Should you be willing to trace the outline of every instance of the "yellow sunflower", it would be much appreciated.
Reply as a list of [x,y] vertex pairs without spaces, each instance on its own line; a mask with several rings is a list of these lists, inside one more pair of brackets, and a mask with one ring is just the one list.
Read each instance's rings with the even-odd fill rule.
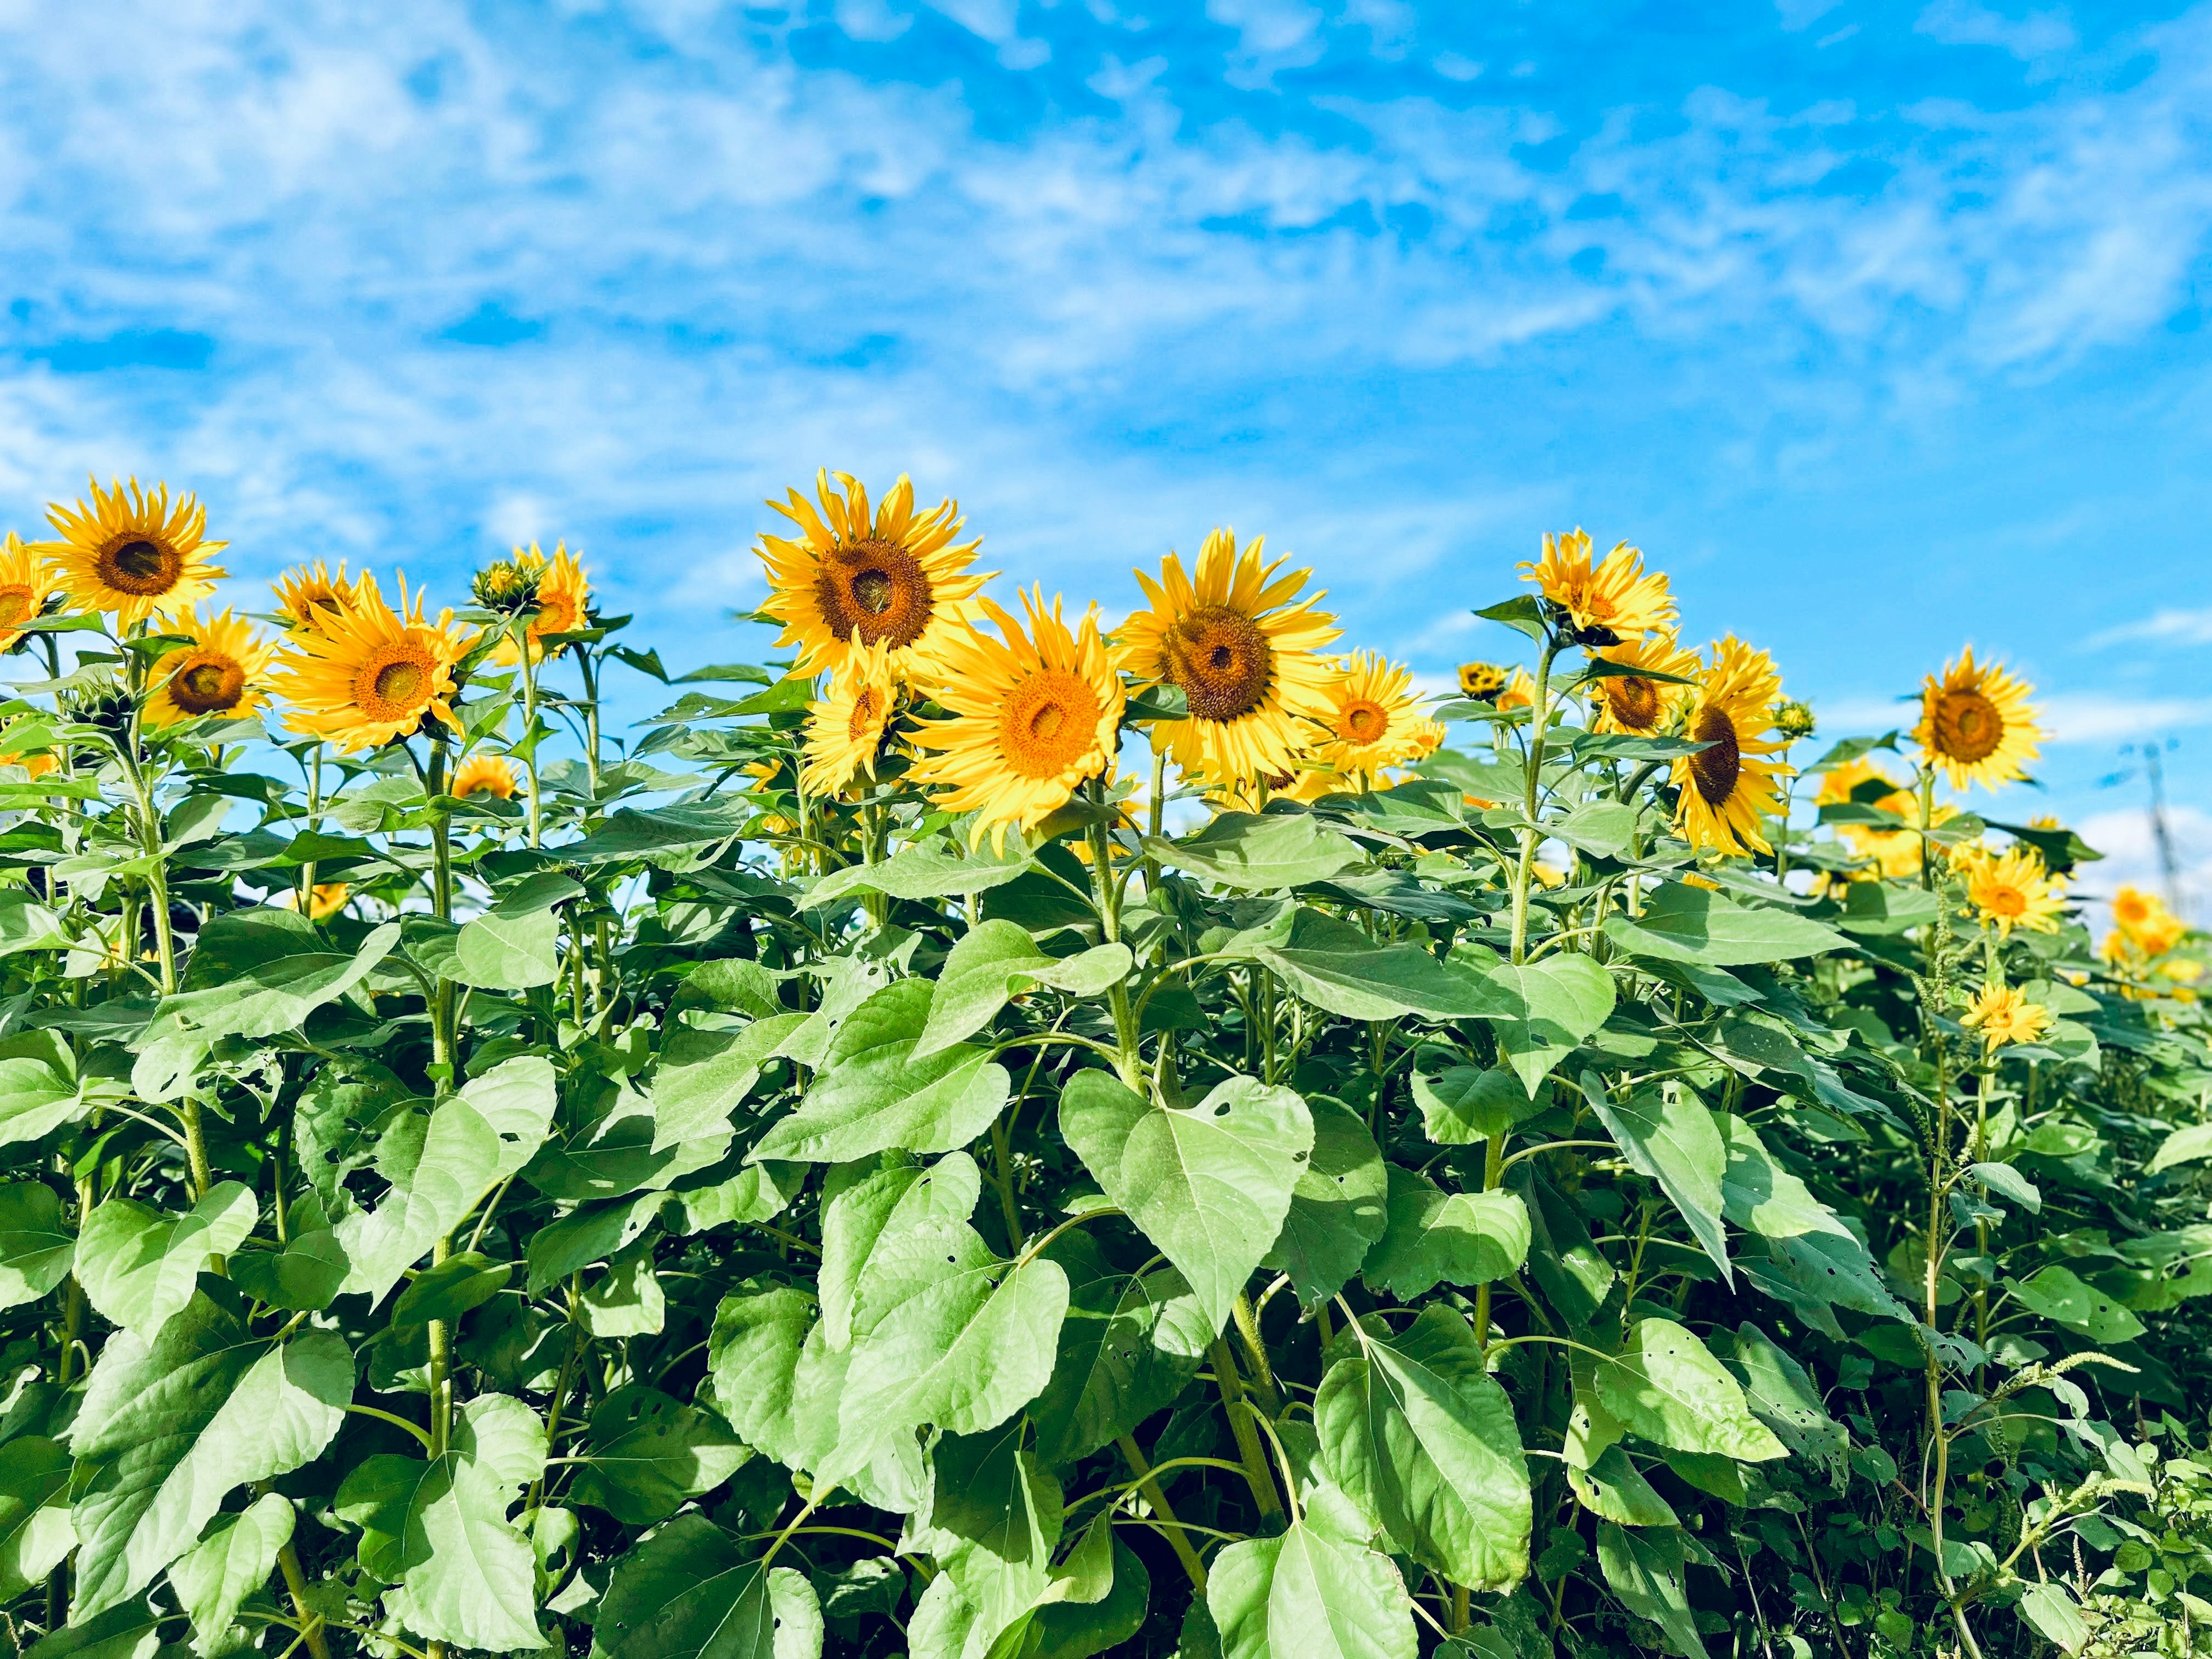
[[1702,673],[1683,735],[1710,746],[1673,763],[1673,780],[1680,789],[1676,828],[1694,848],[1730,854],[1771,850],[1763,831],[1763,817],[1779,807],[1775,779],[1788,769],[1768,757],[1784,745],[1768,735],[1780,680],[1770,657],[1730,636],[1712,646],[1711,666]]
[[1952,787],[1960,790],[1975,782],[1991,788],[2026,777],[2025,763],[2038,758],[2042,732],[2028,700],[2033,689],[1999,664],[1977,664],[1969,646],[1956,662],[1948,665],[1941,679],[1930,675],[1924,683],[1923,716],[1913,735],[1921,746],[1924,763],[1942,768]]
[[210,556],[228,544],[204,540],[205,509],[190,492],[180,495],[172,505],[166,483],[143,492],[135,479],[102,490],[95,479],[90,480],[91,504],[50,505],[47,516],[63,538],[34,548],[52,558],[57,580],[79,611],[114,612],[124,627],[135,627],[154,616],[169,616],[213,594],[215,580],[228,573],[210,562]]
[[1502,712],[1520,708],[1534,708],[1536,682],[1524,666],[1514,665],[1504,689],[1492,699],[1494,708]]
[[480,793],[491,795],[503,800],[513,799],[520,784],[512,764],[502,757],[481,751],[464,760],[452,775],[447,792],[457,799]]
[[[557,543],[555,554],[549,562],[536,543],[514,550],[511,563],[517,570],[538,575],[537,611],[526,629],[535,662],[544,653],[543,636],[575,631],[589,627],[587,605],[591,590],[584,567],[566,550],[564,543]],[[490,656],[494,665],[510,665],[519,661],[519,653],[512,636],[501,640]],[[551,650],[556,657],[565,647],[556,645]]]
[[321,559],[310,565],[305,562],[284,573],[271,586],[280,611],[293,629],[319,629],[331,614],[345,611],[356,603],[362,578],[348,579],[345,560],[340,561],[334,576]]
[[1173,551],[1166,556],[1157,582],[1140,570],[1134,574],[1151,606],[1129,616],[1121,632],[1120,665],[1145,684],[1173,684],[1186,694],[1188,719],[1157,724],[1151,735],[1187,775],[1215,787],[1297,770],[1305,738],[1298,717],[1326,721],[1331,666],[1318,653],[1338,637],[1333,617],[1313,608],[1322,594],[1298,598],[1310,570],[1279,575],[1285,561],[1263,562],[1264,537],[1254,538],[1240,551],[1234,530],[1218,528],[1208,534],[1190,576]]
[[889,665],[887,641],[848,645],[846,659],[831,676],[826,696],[811,704],[805,744],[806,759],[799,778],[803,792],[817,797],[834,796],[863,772],[872,781],[878,753],[898,696],[898,681]]
[[413,735],[427,714],[452,726],[454,665],[476,637],[474,629],[455,629],[448,609],[434,625],[425,623],[419,590],[410,606],[404,576],[401,580],[401,609],[396,612],[383,600],[374,578],[364,574],[352,610],[330,614],[320,629],[292,635],[273,689],[292,705],[286,720],[292,731],[331,740],[345,754]]
[[1027,831],[1066,802],[1083,780],[1111,775],[1126,694],[1099,631],[1095,604],[1071,631],[1057,597],[1048,611],[1039,588],[1022,596],[1030,629],[987,598],[977,602],[1004,638],[996,641],[969,623],[932,659],[934,700],[950,712],[950,718],[923,723],[914,741],[927,752],[914,772],[915,781],[945,788],[935,803],[948,811],[977,813],[970,842],[979,842],[987,830],[1000,848],[1008,826]]
[[[29,779],[34,780],[58,771],[59,763],[57,755],[44,750],[30,752],[15,746],[26,722],[19,720],[0,726],[0,766],[15,766],[22,768]],[[41,731],[39,740],[43,741],[46,734]]]
[[1951,860],[1954,869],[1964,878],[1970,903],[2004,936],[2016,927],[2045,933],[2058,932],[2066,906],[2065,880],[2048,873],[2039,855],[2032,848],[2017,844],[1997,854],[1978,848],[1962,850]]
[[[1692,696],[1694,688],[1636,675],[1610,676],[1589,683],[1583,690],[1593,708],[1592,731],[1650,737],[1663,732]],[[1592,653],[1605,661],[1685,678],[1695,678],[1702,666],[1695,653],[1682,649],[1672,631],[1647,639],[1631,641]]]
[[825,471],[817,475],[819,508],[793,489],[787,503],[768,503],[799,528],[795,541],[763,534],[759,546],[770,587],[761,610],[784,625],[776,644],[795,647],[794,678],[836,668],[849,641],[887,646],[893,668],[904,674],[912,658],[928,654],[969,616],[967,605],[988,578],[969,571],[981,538],[956,543],[963,522],[952,499],[917,515],[911,482],[903,473],[872,516],[866,488],[848,474],[836,474],[842,494]]
[[12,530],[6,534],[3,548],[0,548],[0,651],[12,646],[21,637],[26,624],[40,617],[57,587],[45,559],[37,551],[27,547]]
[[[343,909],[349,899],[350,887],[346,882],[317,883],[313,887],[309,907],[310,920],[319,921],[328,919]],[[295,890],[278,895],[274,902],[279,908],[299,909],[299,892]]]
[[2053,1018],[2048,1007],[2028,1000],[2017,988],[1990,983],[1978,991],[1960,1023],[1981,1033],[1987,1051],[1991,1052],[2004,1045],[2033,1042],[2048,1030]]
[[1504,665],[1485,662],[1472,662],[1459,665],[1457,672],[1457,684],[1463,696],[1474,701],[1493,702],[1508,684],[1508,672]]
[[[1917,796],[1867,757],[1860,757],[1826,769],[1815,798],[1817,806],[1851,802],[1860,784],[1879,781],[1888,792],[1863,804],[1898,815],[1905,823],[1899,827],[1849,823],[1836,825],[1837,835],[1857,856],[1875,860],[1879,875],[1893,879],[1914,879],[1921,871],[1922,843],[1917,830],[1918,804]],[[1957,815],[1954,806],[1935,804],[1928,828],[1937,827]]]
[[1423,714],[1408,667],[1390,664],[1377,653],[1360,652],[1341,659],[1339,672],[1323,688],[1328,711],[1307,748],[1311,759],[1346,780],[1344,787],[1357,789],[1358,778],[1372,779],[1386,769],[1431,754],[1443,743],[1444,728]]
[[[1674,619],[1677,610],[1663,572],[1644,573],[1641,551],[1622,541],[1593,568],[1591,538],[1579,528],[1569,533],[1545,536],[1543,558],[1518,566],[1522,579],[1536,582],[1544,597],[1565,619],[1583,643],[1607,644],[1665,629]],[[1611,641],[1596,636],[1609,634]]]
[[143,723],[156,729],[204,717],[241,718],[255,711],[267,701],[263,679],[276,647],[274,643],[259,636],[247,621],[228,611],[203,621],[189,605],[167,626],[192,642],[168,651],[157,660],[149,676],[153,689],[143,710]]

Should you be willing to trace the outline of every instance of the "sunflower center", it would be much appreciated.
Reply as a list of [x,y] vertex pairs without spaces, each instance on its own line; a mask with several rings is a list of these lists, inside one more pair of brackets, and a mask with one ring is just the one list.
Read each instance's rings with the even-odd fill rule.
[[1340,712],[1339,735],[1352,744],[1364,747],[1377,741],[1388,732],[1389,714],[1380,705],[1368,699],[1357,699]]
[[1228,605],[1201,606],[1179,620],[1165,636],[1168,678],[1185,692],[1191,717],[1219,722],[1233,720],[1259,707],[1269,693],[1273,679],[1273,653],[1263,629],[1249,616]]
[[1982,761],[1997,750],[2005,736],[2005,720],[1992,700],[1978,690],[1963,690],[1942,692],[1939,697],[1934,723],[1936,749],[1950,758],[1970,763]]
[[816,575],[817,597],[823,619],[834,636],[843,641],[857,636],[868,644],[887,640],[894,649],[911,645],[925,629],[933,613],[933,593],[927,573],[906,549],[884,538],[870,538],[834,549],[823,557]]
[[2015,919],[2025,915],[2027,908],[2026,896],[2021,889],[2009,886],[2000,886],[1989,894],[1984,902],[1984,908],[1996,915]]
[[210,655],[193,658],[178,669],[170,678],[169,690],[173,702],[189,714],[199,715],[224,711],[235,707],[243,696],[245,678],[242,665],[229,658]]
[[1097,694],[1083,678],[1063,671],[1043,668],[1024,678],[1006,700],[998,721],[1000,747],[1008,768],[1021,777],[1042,779],[1062,776],[1091,750],[1102,708]]
[[0,627],[10,627],[27,619],[32,613],[34,596],[27,587],[11,586],[0,590]]
[[136,536],[104,550],[95,560],[100,578],[111,588],[136,596],[157,596],[167,593],[176,583],[183,564],[180,554],[168,544]]
[[1660,711],[1660,698],[1656,683],[1639,676],[1609,678],[1604,682],[1605,694],[1614,720],[1621,726],[1635,732],[1648,731],[1656,724]]
[[380,647],[356,674],[353,688],[355,702],[370,724],[405,723],[432,700],[435,665],[422,647],[409,641]]
[[872,686],[863,690],[855,699],[848,720],[848,740],[858,742],[879,726],[883,714],[882,700],[877,689]]
[[1741,749],[1735,727],[1725,710],[1711,706],[1700,710],[1692,726],[1692,738],[1710,745],[1688,757],[1689,770],[1699,795],[1710,806],[1721,807],[1729,799],[1741,771]]

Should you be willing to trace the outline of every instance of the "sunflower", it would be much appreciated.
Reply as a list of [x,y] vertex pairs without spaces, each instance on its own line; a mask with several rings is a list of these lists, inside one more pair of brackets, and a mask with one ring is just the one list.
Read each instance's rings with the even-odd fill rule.
[[[343,908],[350,896],[350,884],[343,882],[317,883],[313,888],[308,913],[311,920],[319,921],[326,920]],[[278,895],[273,902],[280,908],[298,909],[300,896],[295,889]]]
[[1433,753],[1443,742],[1444,728],[1423,715],[1408,668],[1390,664],[1376,653],[1359,652],[1340,660],[1339,672],[1323,688],[1328,710],[1307,750],[1312,760],[1346,779],[1347,787],[1357,788],[1358,778],[1372,779],[1386,769]]
[[1492,701],[1494,707],[1501,712],[1519,708],[1534,708],[1536,682],[1525,667],[1516,665],[1504,688]]
[[1472,662],[1459,665],[1457,672],[1457,684],[1463,696],[1474,701],[1493,702],[1508,684],[1508,672],[1503,665],[1485,662]]
[[1346,778],[1325,768],[1303,768],[1291,772],[1241,780],[1217,787],[1209,795],[1206,805],[1217,814],[1230,811],[1255,813],[1262,811],[1270,802],[1288,801],[1310,805],[1330,794],[1358,792],[1359,780]]
[[190,605],[167,626],[191,642],[167,652],[155,663],[149,676],[153,689],[144,708],[143,723],[156,729],[204,717],[244,718],[267,701],[263,678],[276,648],[274,643],[259,636],[248,622],[228,611],[203,621]]
[[1931,674],[1924,683],[1923,716],[1914,732],[1926,764],[1942,767],[1953,788],[1962,789],[1975,782],[1991,788],[2026,777],[2025,763],[2037,759],[2043,735],[2028,700],[2033,689],[1999,664],[1977,664],[1969,646],[1956,662],[1947,665],[1941,680]]
[[510,763],[501,756],[479,752],[464,760],[453,774],[447,791],[455,799],[464,799],[481,793],[505,800],[512,799],[519,787],[519,780]]
[[383,600],[374,578],[363,574],[352,610],[330,614],[320,629],[292,635],[274,689],[292,705],[286,721],[294,732],[331,740],[343,754],[374,747],[414,734],[427,714],[453,726],[453,667],[476,638],[473,629],[456,629],[447,610],[434,626],[425,622],[419,589],[410,605],[403,576],[400,610],[396,612]]
[[896,702],[899,683],[889,666],[887,641],[848,645],[846,658],[830,678],[826,696],[811,703],[805,736],[805,763],[799,779],[801,790],[817,797],[834,796],[863,771],[872,781],[878,753]]
[[45,559],[36,551],[25,546],[15,532],[9,531],[0,550],[0,651],[12,646],[22,636],[24,626],[41,615],[49,599],[58,591]]
[[346,611],[356,603],[362,578],[348,579],[345,561],[340,560],[335,575],[330,572],[325,562],[318,559],[313,564],[302,563],[283,574],[271,586],[280,612],[293,629],[320,629],[331,614]]
[[[543,636],[575,631],[589,627],[587,604],[591,592],[585,569],[559,542],[550,562],[536,544],[514,549],[510,568],[537,578],[536,598],[537,611],[526,629],[535,662],[545,651]],[[513,665],[520,656],[512,635],[501,640],[489,659],[496,665]],[[557,644],[550,648],[556,657],[565,647]]]
[[836,474],[841,494],[825,471],[817,476],[820,510],[793,489],[787,503],[767,503],[799,529],[796,541],[763,534],[759,547],[771,589],[761,610],[784,625],[776,644],[797,647],[793,675],[805,676],[836,667],[848,641],[885,644],[894,668],[903,673],[915,656],[928,654],[969,616],[967,605],[988,576],[968,572],[981,538],[956,543],[963,522],[952,499],[916,515],[910,479],[903,473],[872,517],[866,488],[848,474]]
[[2004,1045],[2033,1042],[2048,1030],[2053,1018],[2047,1006],[2028,1000],[2018,988],[1990,982],[1978,993],[1960,1023],[1982,1033],[1986,1052],[1992,1052]]
[[1680,790],[1676,829],[1694,848],[1730,854],[1770,850],[1761,820],[1779,805],[1774,780],[1787,769],[1766,757],[1784,746],[1779,739],[1764,735],[1771,729],[1771,711],[1779,689],[1779,677],[1769,656],[1730,636],[1713,645],[1711,665],[1701,675],[1683,735],[1708,747],[1674,761],[1673,780]]
[[1297,771],[1304,740],[1298,717],[1327,721],[1331,665],[1316,653],[1337,637],[1333,617],[1313,608],[1322,594],[1297,599],[1310,570],[1277,576],[1285,561],[1263,562],[1264,537],[1251,538],[1240,553],[1234,530],[1217,528],[1204,542],[1193,574],[1187,577],[1177,555],[1167,554],[1158,580],[1135,572],[1151,608],[1133,613],[1121,629],[1120,665],[1146,684],[1172,684],[1185,693],[1189,718],[1155,726],[1153,734],[1185,774],[1213,787]]
[[[26,722],[19,720],[0,727],[0,765],[21,767],[29,779],[34,780],[58,771],[59,763],[57,755],[44,750],[30,752],[14,746]],[[37,740],[43,741],[46,735],[42,731]]]
[[1964,878],[1970,902],[2004,937],[2015,927],[2046,933],[2058,931],[2066,905],[2064,878],[2050,875],[2034,848],[2018,844],[1997,854],[1978,848],[1964,850],[1953,857],[1953,867]]
[[[1611,675],[1586,684],[1584,690],[1593,707],[1592,731],[1650,737],[1664,731],[1692,695],[1693,688],[1633,674],[1624,676]],[[1645,640],[1632,641],[1592,653],[1597,659],[1683,678],[1696,677],[1701,666],[1696,653],[1680,648],[1675,635],[1668,631]]]
[[1082,781],[1110,774],[1126,695],[1098,629],[1096,605],[1087,610],[1073,632],[1064,621],[1058,598],[1048,611],[1038,588],[1023,596],[1030,629],[987,598],[977,604],[1000,629],[1003,644],[969,623],[933,659],[934,698],[951,717],[922,724],[914,741],[927,751],[914,775],[917,782],[945,787],[936,804],[948,811],[976,811],[971,844],[988,831],[1000,848],[1009,825],[1027,831],[1066,802]]
[[[1857,856],[1875,860],[1880,875],[1894,879],[1916,878],[1921,872],[1922,841],[1917,829],[1918,798],[1868,757],[1859,757],[1826,769],[1815,798],[1817,806],[1855,802],[1898,815],[1905,823],[1897,828],[1849,823],[1835,826],[1839,837]],[[1956,816],[1956,808],[1946,804],[1936,804],[1930,817],[1931,830]],[[1869,781],[1887,785],[1887,792],[1870,800],[1858,799],[1856,791]]]
[[213,594],[215,580],[228,574],[210,563],[209,556],[228,544],[204,540],[205,509],[191,493],[181,494],[173,506],[165,483],[147,493],[132,479],[127,485],[116,481],[104,492],[94,479],[90,481],[91,503],[51,504],[47,516],[63,539],[38,544],[34,550],[50,556],[59,584],[79,611],[114,612],[122,626],[133,627],[155,616],[167,616]]
[[1579,643],[1608,645],[1667,629],[1677,611],[1663,573],[1644,571],[1642,552],[1625,542],[1618,544],[1601,562],[1592,568],[1592,538],[1580,529],[1560,535],[1546,534],[1542,560],[1518,566],[1522,580],[1536,581],[1543,596]]

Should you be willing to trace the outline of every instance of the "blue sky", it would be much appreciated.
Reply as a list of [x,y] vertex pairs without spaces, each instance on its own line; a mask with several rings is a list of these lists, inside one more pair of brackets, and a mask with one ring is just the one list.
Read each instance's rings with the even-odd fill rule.
[[303,556],[398,564],[457,599],[465,570],[519,537],[580,543],[601,587],[675,663],[758,655],[761,638],[719,617],[755,597],[762,498],[827,465],[960,497],[994,568],[1123,610],[1129,568],[1226,521],[1317,566],[1353,641],[1384,647],[1431,675],[1504,647],[1465,614],[1504,592],[1547,527],[1632,539],[1673,574],[1692,637],[1735,631],[1767,647],[1837,730],[1865,725],[1966,640],[2013,659],[2047,694],[2051,799],[2132,859],[2131,790],[2098,787],[2124,741],[2170,733],[2185,835],[2212,854],[2212,698],[2195,679],[2212,631],[2202,534],[2212,499],[2205,280],[2212,212],[2212,7],[1988,8],[1974,0],[1717,0],[1705,6],[1080,0],[820,0],[808,5],[94,4],[0,3],[0,522],[26,530],[89,471],[166,477],[204,493],[247,604],[258,581]]

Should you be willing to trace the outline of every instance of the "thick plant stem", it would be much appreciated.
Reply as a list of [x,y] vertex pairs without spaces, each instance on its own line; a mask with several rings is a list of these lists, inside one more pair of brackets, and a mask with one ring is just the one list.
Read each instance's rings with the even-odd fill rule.
[[302,1626],[303,1639],[313,1659],[331,1659],[328,1641],[321,1615],[313,1611],[307,1600],[307,1585],[293,1542],[289,1540],[279,1549],[277,1559],[294,1609]]
[[[1489,1342],[1492,1312],[1492,1285],[1486,1281],[1476,1287],[1474,1322],[1474,1334],[1479,1350],[1486,1354]],[[1502,1176],[1504,1131],[1498,1131],[1487,1138],[1482,1191],[1486,1192],[1496,1188]]]
[[1526,960],[1528,896],[1537,845],[1541,838],[1536,825],[1548,716],[1548,677],[1559,645],[1548,640],[1541,653],[1535,684],[1526,769],[1523,805],[1527,823],[1521,829],[1519,854],[1513,877],[1510,948],[1510,961],[1516,966]]
[[[453,1091],[459,1085],[455,1024],[457,1011],[456,988],[453,981],[440,975],[435,983],[431,1010],[434,1068],[439,1071],[436,1085],[441,1096]],[[451,825],[449,814],[441,811],[434,815],[431,825],[433,862],[432,903],[434,915],[440,921],[451,921],[453,887],[452,868]],[[446,742],[441,738],[433,740],[426,792],[434,800],[445,793],[448,754]]]
[[[450,1326],[444,1320],[432,1320],[428,1324],[431,1417],[429,1455],[434,1460],[448,1449],[452,1413],[452,1364]],[[432,1249],[433,1267],[447,1261],[451,1254],[451,1236],[440,1238]]]
[[1205,1567],[1191,1545],[1139,1447],[1131,1435],[1125,1433],[1117,1437],[1116,1444],[1140,1486],[1139,1490],[1162,1521],[1168,1540],[1195,1589],[1203,1596],[1208,1583]]
[[[1103,816],[1092,822],[1087,836],[1091,852],[1094,895],[1101,922],[1102,939],[1108,944],[1120,942],[1119,896],[1114,878],[1111,836]],[[1108,1000],[1116,1036],[1117,1072],[1123,1085],[1142,1094],[1146,1089],[1138,1019],[1125,982],[1118,980],[1110,988]],[[1086,787],[1090,803],[1103,810],[1103,790],[1095,780]]]
[[1239,1291],[1232,1306],[1232,1319],[1255,1367],[1255,1378],[1249,1390],[1259,1397],[1262,1411],[1272,1419],[1279,1413],[1281,1404],[1259,1327],[1257,1314],[1248,1292]]
[[1271,1518],[1284,1512],[1258,1431],[1247,1413],[1248,1401],[1241,1372],[1227,1341],[1217,1337],[1209,1349],[1209,1358],[1214,1368],[1218,1389],[1235,1437],[1249,1486],[1262,1516]]
[[526,836],[528,847],[534,849],[542,846],[542,793],[536,755],[537,714],[537,665],[532,659],[532,644],[526,627],[516,629],[524,701],[524,736],[527,747],[524,756],[527,798]]

